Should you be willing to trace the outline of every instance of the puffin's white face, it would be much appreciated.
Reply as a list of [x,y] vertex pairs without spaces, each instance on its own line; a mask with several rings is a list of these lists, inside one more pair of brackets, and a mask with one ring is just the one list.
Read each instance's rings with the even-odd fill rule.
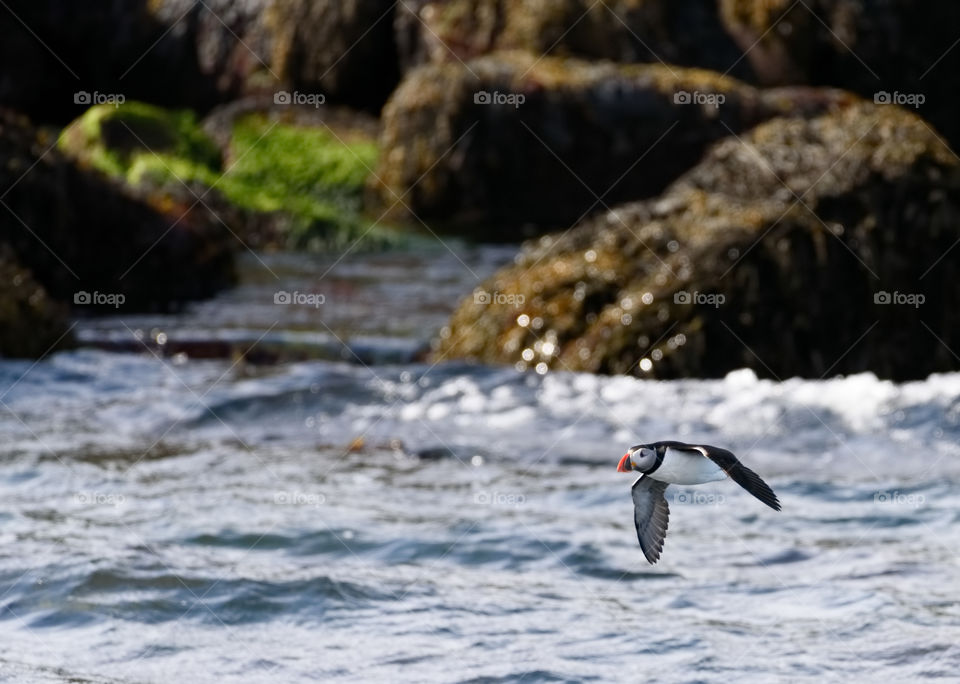
[[647,448],[642,445],[638,445],[630,448],[620,460],[617,470],[621,472],[639,471],[645,473],[652,469],[656,466],[657,457],[657,453],[655,449]]
[[657,456],[655,450],[641,447],[632,447],[630,453],[631,454],[630,461],[634,470],[645,472],[655,465]]

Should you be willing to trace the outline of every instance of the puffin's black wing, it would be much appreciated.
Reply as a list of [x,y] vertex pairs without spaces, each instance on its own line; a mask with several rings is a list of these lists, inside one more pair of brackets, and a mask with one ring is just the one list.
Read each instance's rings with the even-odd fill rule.
[[642,476],[634,484],[631,491],[635,506],[634,519],[639,543],[644,554],[649,563],[655,564],[659,558],[668,526],[669,508],[663,492],[669,484],[648,477]]
[[724,470],[729,477],[758,499],[775,510],[780,511],[781,507],[779,500],[773,491],[756,473],[745,466],[729,451],[721,448],[709,446],[702,446],[697,449]]

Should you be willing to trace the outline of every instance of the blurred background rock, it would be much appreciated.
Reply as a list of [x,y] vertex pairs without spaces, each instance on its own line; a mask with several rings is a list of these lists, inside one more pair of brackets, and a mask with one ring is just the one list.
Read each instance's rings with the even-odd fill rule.
[[[70,305],[78,286],[124,294],[130,311],[164,311],[207,297],[235,282],[235,257],[242,251],[306,250],[335,256],[353,250],[412,250],[435,237],[516,244],[516,260],[478,288],[524,297],[523,305],[479,305],[470,291],[432,344],[434,358],[468,358],[526,368],[632,373],[650,377],[715,376],[743,366],[773,377],[862,371],[903,379],[958,367],[947,347],[956,341],[957,146],[960,136],[955,83],[960,6],[941,0],[919,8],[903,0],[610,0],[451,0],[447,1],[161,0],[93,3],[12,0],[0,9],[0,307],[2,356],[37,356],[55,344],[70,344]],[[922,307],[889,306],[881,293],[923,295]]]

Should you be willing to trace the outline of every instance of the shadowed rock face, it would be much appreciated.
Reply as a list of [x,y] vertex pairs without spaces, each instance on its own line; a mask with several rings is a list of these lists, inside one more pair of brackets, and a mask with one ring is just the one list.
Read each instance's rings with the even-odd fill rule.
[[[0,80],[0,104],[27,113],[37,122],[66,122],[91,105],[93,97],[120,94],[129,99],[147,96],[159,103],[188,102],[201,109],[211,106],[218,99],[218,89],[235,87],[226,74],[219,81],[200,67],[201,56],[193,43],[197,28],[188,13],[181,12],[180,21],[171,27],[152,14],[147,0],[107,3],[81,3],[40,0],[36,2],[12,1],[3,10],[0,44],[0,60],[6,66]],[[88,97],[88,101],[74,101],[77,95]]]
[[281,79],[298,88],[319,90],[331,100],[375,111],[379,110],[400,79],[393,30],[393,18],[396,7],[395,0],[273,0],[265,14],[274,40],[273,61]]
[[956,147],[960,142],[960,118],[956,114],[956,74],[960,66],[960,51],[954,47],[960,22],[960,3],[943,1],[918,4],[909,0],[744,0],[719,0],[720,14],[727,31],[746,54],[743,60],[751,65],[757,83],[764,85],[803,84],[837,86],[856,92],[871,100],[877,94],[889,96],[919,94],[926,100],[913,110],[926,119]]
[[21,357],[36,357],[51,351],[54,346],[65,346],[71,342],[66,307],[53,301],[41,285],[34,280],[31,273],[20,265],[8,246],[0,244],[0,358]]
[[205,0],[133,0],[110,3],[80,3],[40,0],[36,2],[10,2],[10,7],[23,24],[1,7],[0,59],[7,67],[0,79],[0,103],[27,113],[36,121],[66,123],[96,101],[74,102],[75,93],[84,92],[89,96],[112,94],[168,106],[188,106],[201,111],[246,94],[271,94],[282,89],[324,95],[329,100],[378,111],[399,78],[392,23],[393,2],[386,0]]
[[545,2],[490,0],[409,0],[398,5],[396,20],[397,46],[404,71],[421,64],[469,60],[497,50],[520,49],[536,55],[570,56],[626,62],[651,63],[657,62],[706,68],[741,78],[750,78],[750,63],[739,59],[741,51],[722,25],[715,0],[609,0],[599,3],[589,0],[549,0]]
[[381,160],[376,179],[380,200],[395,211],[482,225],[485,238],[517,239],[523,226],[563,228],[616,202],[652,196],[698,161],[709,144],[778,114],[805,107],[818,111],[849,96],[829,91],[812,98],[786,91],[764,94],[737,81],[710,72],[658,65],[619,65],[553,58],[538,59],[523,52],[508,52],[461,63],[427,66],[409,75],[384,109]]
[[222,225],[201,206],[194,207],[161,198],[150,204],[129,195],[124,187],[95,172],[84,170],[58,153],[54,136],[33,128],[25,118],[0,110],[0,195],[4,196],[0,212],[0,242],[9,246],[14,257],[54,299],[72,303],[77,291],[123,294],[125,311],[169,308],[185,300],[207,297],[232,282],[235,242]]
[[636,374],[655,378],[714,377],[745,365],[765,377],[809,376],[870,370],[886,378],[907,379],[957,367],[945,345],[960,347],[956,259],[944,258],[960,236],[960,169],[955,155],[915,116],[899,108],[860,103],[811,119],[778,117],[741,137],[724,140],[659,198],[621,206],[561,234],[547,236],[527,245],[515,263],[482,285],[484,294],[463,301],[436,343],[436,358],[461,357],[528,367]]

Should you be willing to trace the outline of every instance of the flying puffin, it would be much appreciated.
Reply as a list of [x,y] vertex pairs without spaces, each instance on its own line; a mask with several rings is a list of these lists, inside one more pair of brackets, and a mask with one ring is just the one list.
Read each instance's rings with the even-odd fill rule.
[[758,499],[778,512],[781,508],[777,497],[770,487],[755,473],[744,465],[729,450],[707,445],[688,444],[675,441],[662,441],[634,446],[619,460],[618,472],[638,471],[642,474],[632,487],[632,497],[635,505],[634,520],[641,549],[649,563],[654,564],[659,559],[668,526],[669,509],[664,492],[669,484],[692,485],[731,478]]

